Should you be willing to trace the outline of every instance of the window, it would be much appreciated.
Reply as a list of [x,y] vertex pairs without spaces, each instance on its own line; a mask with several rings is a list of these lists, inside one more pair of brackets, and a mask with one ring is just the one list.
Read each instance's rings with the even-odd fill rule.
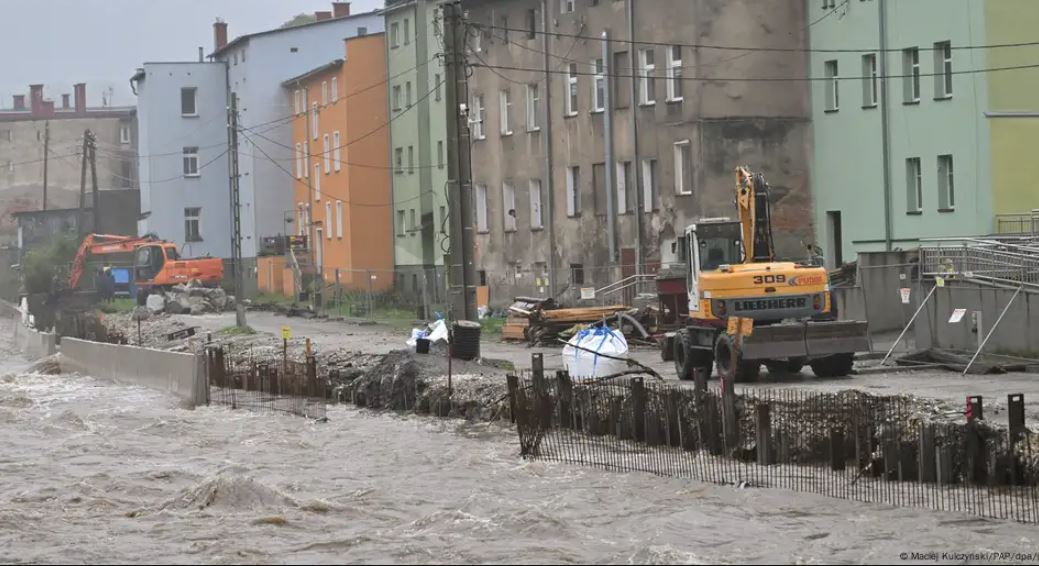
[[331,201],[326,201],[325,206],[325,224],[327,225],[326,236],[329,241],[333,238],[333,228],[332,224],[333,220],[332,215],[332,205]]
[[321,92],[321,106],[327,106],[328,102],[328,81],[322,81]]
[[309,178],[309,164],[310,150],[309,143],[305,143],[303,147],[304,174],[304,178],[305,177]]
[[593,112],[600,112],[604,110],[605,98],[605,72],[603,59],[600,58],[593,60],[592,65],[594,72],[593,97]]
[[418,229],[416,221],[416,209],[412,207],[409,211],[409,216],[410,220],[409,231],[414,234]]
[[233,65],[236,66],[237,66],[238,62],[238,53],[236,52],[234,53],[233,54]]
[[561,12],[564,13],[573,13],[575,9],[575,0],[560,0]]
[[567,193],[567,213],[569,217],[577,216],[581,213],[580,200],[580,169],[576,166],[572,166],[567,169],[566,189]]
[[577,285],[583,285],[585,282],[583,264],[570,264],[571,278],[572,284]]
[[592,185],[593,207],[595,215],[604,216],[608,213],[607,206],[606,168],[605,163],[594,163],[592,167]]
[[658,192],[657,187],[657,161],[654,159],[642,159],[643,209],[647,213],[656,210],[657,196]]
[[510,124],[511,100],[511,91],[507,89],[500,91],[499,101],[500,103],[500,132],[502,136],[510,135],[513,133]]
[[340,135],[340,131],[335,131],[333,134],[333,146],[334,168],[335,171],[341,171],[341,158]]
[[471,50],[478,53],[482,51],[482,41],[483,31],[478,28],[472,35],[472,43]]
[[406,234],[405,217],[405,210],[397,210],[397,236],[403,236]]
[[877,63],[875,54],[862,55],[863,99],[863,108],[872,108],[877,106],[878,102],[878,86]]
[[302,112],[301,97],[301,92],[298,88],[294,92],[294,113],[298,115]]
[[199,170],[199,164],[198,147],[183,147],[183,173],[185,177],[196,177],[200,175]]
[[613,107],[617,109],[627,108],[630,103],[629,99],[632,79],[626,70],[629,66],[628,60],[629,54],[627,51],[614,53],[613,59],[612,76],[613,87],[612,96]]
[[343,238],[343,204],[341,200],[336,200],[336,234],[337,238]]
[[120,143],[126,145],[131,143],[131,131],[129,125],[120,125]]
[[538,113],[539,112],[540,98],[539,84],[533,83],[527,85],[527,132],[537,131],[540,129]]
[[825,61],[824,68],[824,73],[826,80],[824,84],[826,91],[825,95],[826,111],[837,111],[839,108],[839,85],[838,62],[835,60]]
[[918,103],[920,98],[920,78],[919,51],[916,47],[903,50],[903,72],[904,104],[910,104]]
[[823,0],[823,9],[831,9],[835,8],[836,0]]
[[572,63],[568,65],[567,83],[566,116],[573,116],[577,114],[578,108],[578,77],[577,64]]
[[409,174],[414,174],[414,146],[409,144],[408,149],[408,170]]
[[527,26],[527,39],[536,39],[537,9],[528,9],[526,14]]
[[499,27],[502,33],[502,38],[503,42],[507,43],[509,42],[508,33],[509,28],[507,15],[502,15],[499,19]]
[[688,139],[674,144],[674,172],[675,190],[677,194],[684,195],[688,195],[692,194],[692,157],[690,143]]
[[321,184],[320,165],[315,162],[313,170],[313,177],[314,197],[315,201],[321,201]]
[[338,102],[338,82],[337,77],[333,77],[331,83],[331,98],[333,103]]
[[488,232],[487,213],[487,190],[485,185],[476,185],[476,217],[477,231],[483,233]]
[[200,216],[201,208],[196,207],[194,208],[184,208],[185,230],[185,242],[198,242],[202,241],[200,233]]
[[325,166],[325,174],[331,173],[331,148],[328,143],[328,134],[325,134],[322,139],[322,143],[324,147],[324,152],[321,152],[321,154],[324,158]]
[[922,175],[919,158],[907,158],[906,163],[907,201],[907,214],[919,214],[922,210]]
[[405,87],[406,108],[410,108],[412,105],[412,93],[411,82],[407,80]]
[[938,162],[939,207],[939,211],[952,211],[955,207],[954,179],[953,164],[953,155],[938,155]]
[[246,50],[243,48],[240,53],[241,56],[240,59],[241,62],[244,63],[246,59]]
[[444,143],[442,140],[438,140],[437,145],[437,158],[438,168],[444,168],[445,164],[444,157]]
[[667,79],[668,101],[679,101],[683,100],[683,71],[682,48],[679,44],[667,47],[668,60]]
[[404,172],[403,167],[403,148],[399,147],[395,149],[395,167],[396,173],[400,174]]
[[471,122],[473,138],[477,140],[481,140],[485,139],[484,126],[484,112],[483,95],[475,95],[473,101],[472,114],[472,118]]
[[393,88],[393,107],[394,111],[401,111],[401,97],[402,91],[400,85],[394,85]]
[[538,179],[530,179],[529,184],[530,213],[531,229],[535,230],[543,228],[542,197],[541,193],[542,189],[541,181]]
[[631,162],[616,162],[616,178],[617,214],[626,214],[633,211],[634,207],[633,198],[635,191],[629,191],[629,182],[631,175]]
[[391,25],[390,36],[391,44],[391,48],[395,48],[399,47],[399,38],[398,40],[399,32],[399,23],[393,22]]
[[303,169],[302,148],[300,143],[296,143],[295,148],[296,177],[301,178],[303,174]]
[[357,35],[358,37],[362,37],[366,36],[368,32],[367,27],[363,26],[359,26],[357,30]]
[[182,116],[197,116],[196,98],[197,88],[192,87],[181,88],[181,112]]
[[312,104],[312,129],[313,139],[317,140],[319,135],[318,118],[318,105],[316,102]]
[[405,45],[410,45],[410,21],[406,17],[403,21],[403,36],[404,40],[403,41]]
[[952,97],[953,90],[952,77],[952,56],[951,43],[947,41],[934,44],[935,99],[947,99]]
[[641,71],[640,76],[640,86],[641,98],[640,103],[644,105],[654,105],[656,96],[655,89],[655,52],[651,49],[643,49],[639,51],[639,63]]
[[434,75],[434,85],[435,101],[441,101],[441,81],[440,74],[438,73]]
[[503,227],[505,232],[515,232],[517,229],[517,214],[515,202],[515,192],[514,187],[508,182],[502,184],[503,221]]

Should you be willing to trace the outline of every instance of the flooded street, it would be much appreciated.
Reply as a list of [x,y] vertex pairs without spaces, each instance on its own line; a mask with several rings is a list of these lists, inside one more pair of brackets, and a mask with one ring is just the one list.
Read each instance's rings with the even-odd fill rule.
[[513,433],[501,427],[363,412],[343,407],[330,408],[328,423],[314,423],[300,418],[212,408],[182,410],[171,397],[144,389],[112,385],[81,376],[26,375],[25,364],[7,359],[0,386],[0,561],[19,563],[151,562],[155,563],[506,562],[541,563],[876,562],[898,560],[901,552],[1035,551],[1039,546],[1039,530],[1032,527],[918,510],[878,507],[783,491],[744,489],[520,460]]

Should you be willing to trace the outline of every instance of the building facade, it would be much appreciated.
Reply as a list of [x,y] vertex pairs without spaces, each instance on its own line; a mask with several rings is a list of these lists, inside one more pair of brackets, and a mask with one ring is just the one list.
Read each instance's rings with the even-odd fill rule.
[[[601,288],[636,273],[650,273],[675,259],[673,243],[698,218],[734,215],[734,168],[744,164],[765,174],[771,184],[777,245],[782,256],[804,258],[804,242],[813,239],[808,180],[809,143],[808,88],[804,83],[764,83],[746,79],[806,75],[805,43],[802,0],[784,0],[778,4],[739,0],[721,3],[702,0],[611,1],[577,0],[473,0],[466,3],[471,27],[468,62],[475,67],[469,82],[470,120],[473,137],[473,197],[479,283],[490,286],[490,304],[503,305],[518,295],[580,297],[580,287]],[[734,44],[795,49],[791,51],[734,52],[693,46]]]
[[[810,25],[811,67],[812,84],[814,217],[819,241],[830,267],[854,259],[857,252],[915,247],[922,238],[985,235],[993,231],[992,170],[988,146],[990,120],[984,118],[989,96],[987,73],[957,73],[987,67],[985,49],[953,49],[958,46],[986,44],[985,14],[993,3],[964,0],[921,0],[916,2],[850,1],[822,8],[818,2],[806,2],[805,20]],[[841,49],[846,52],[820,52]]]
[[394,168],[392,176],[393,196],[394,255],[397,289],[403,292],[419,293],[423,287],[435,297],[444,289],[444,259],[450,244],[448,225],[446,109],[444,103],[443,27],[440,6],[443,0],[387,0],[384,12],[387,33],[386,54],[389,82],[387,103],[392,120],[390,127],[390,151]]
[[[98,186],[99,190],[138,189],[137,145],[137,110],[133,107],[92,107],[87,105],[87,84],[81,83],[74,86],[74,94],[63,94],[60,103],[45,98],[44,85],[31,85],[27,101],[25,94],[14,95],[11,108],[0,108],[0,240],[13,244],[17,228],[11,213],[22,211],[32,211],[44,208],[44,168],[47,176],[47,208],[78,207],[81,184],[82,150],[85,131],[89,130],[95,140]],[[86,191],[92,191],[92,180],[88,172]]]
[[384,33],[346,39],[344,57],[283,82],[285,89],[292,94],[294,117],[292,124],[294,218],[295,234],[308,236],[311,260],[325,283],[335,283],[348,290],[383,290],[393,285],[392,222],[388,211],[391,204],[389,149],[386,98],[387,92]]

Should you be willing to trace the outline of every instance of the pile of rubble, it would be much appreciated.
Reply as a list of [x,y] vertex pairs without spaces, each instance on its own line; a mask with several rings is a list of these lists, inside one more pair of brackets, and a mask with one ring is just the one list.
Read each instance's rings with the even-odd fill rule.
[[190,314],[194,315],[213,312],[221,312],[234,309],[235,305],[235,298],[220,288],[210,288],[202,286],[193,282],[187,284],[174,286],[169,290],[162,293],[154,293],[149,295],[146,300],[146,306],[151,312],[156,313],[164,312],[170,314]]

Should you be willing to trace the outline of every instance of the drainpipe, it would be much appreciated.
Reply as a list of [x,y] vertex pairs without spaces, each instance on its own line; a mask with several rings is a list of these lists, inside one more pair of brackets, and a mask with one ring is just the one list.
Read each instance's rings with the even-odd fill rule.
[[554,193],[553,170],[552,136],[551,87],[552,81],[549,55],[548,0],[541,0],[540,5],[541,14],[543,63],[544,67],[544,128],[542,133],[545,156],[545,183],[547,202],[547,225],[549,238],[548,255],[549,287],[548,297],[554,297],[557,291],[556,256],[556,247],[554,213]]
[[613,134],[611,88],[610,74],[611,70],[608,31],[602,31],[602,40],[603,73],[604,95],[604,106],[605,168],[605,186],[607,201],[607,223],[609,250],[609,263],[617,263],[617,249],[615,219],[615,212],[617,208],[615,200],[614,167],[614,151]]
[[892,251],[892,193],[889,148],[890,129],[888,103],[887,70],[887,39],[886,35],[887,21],[886,0],[878,0],[880,49],[879,53],[881,90],[880,97],[882,125],[882,161],[884,193],[885,247],[886,251]]
[[636,193],[635,225],[636,229],[636,246],[635,250],[636,274],[642,274],[644,270],[643,241],[643,219],[644,209],[652,203],[644,203],[644,191],[639,148],[637,120],[636,114],[638,110],[637,95],[636,48],[634,0],[627,0],[627,16],[630,45],[629,54],[629,66],[631,73],[629,99],[630,117],[633,146],[633,166],[634,186]]

